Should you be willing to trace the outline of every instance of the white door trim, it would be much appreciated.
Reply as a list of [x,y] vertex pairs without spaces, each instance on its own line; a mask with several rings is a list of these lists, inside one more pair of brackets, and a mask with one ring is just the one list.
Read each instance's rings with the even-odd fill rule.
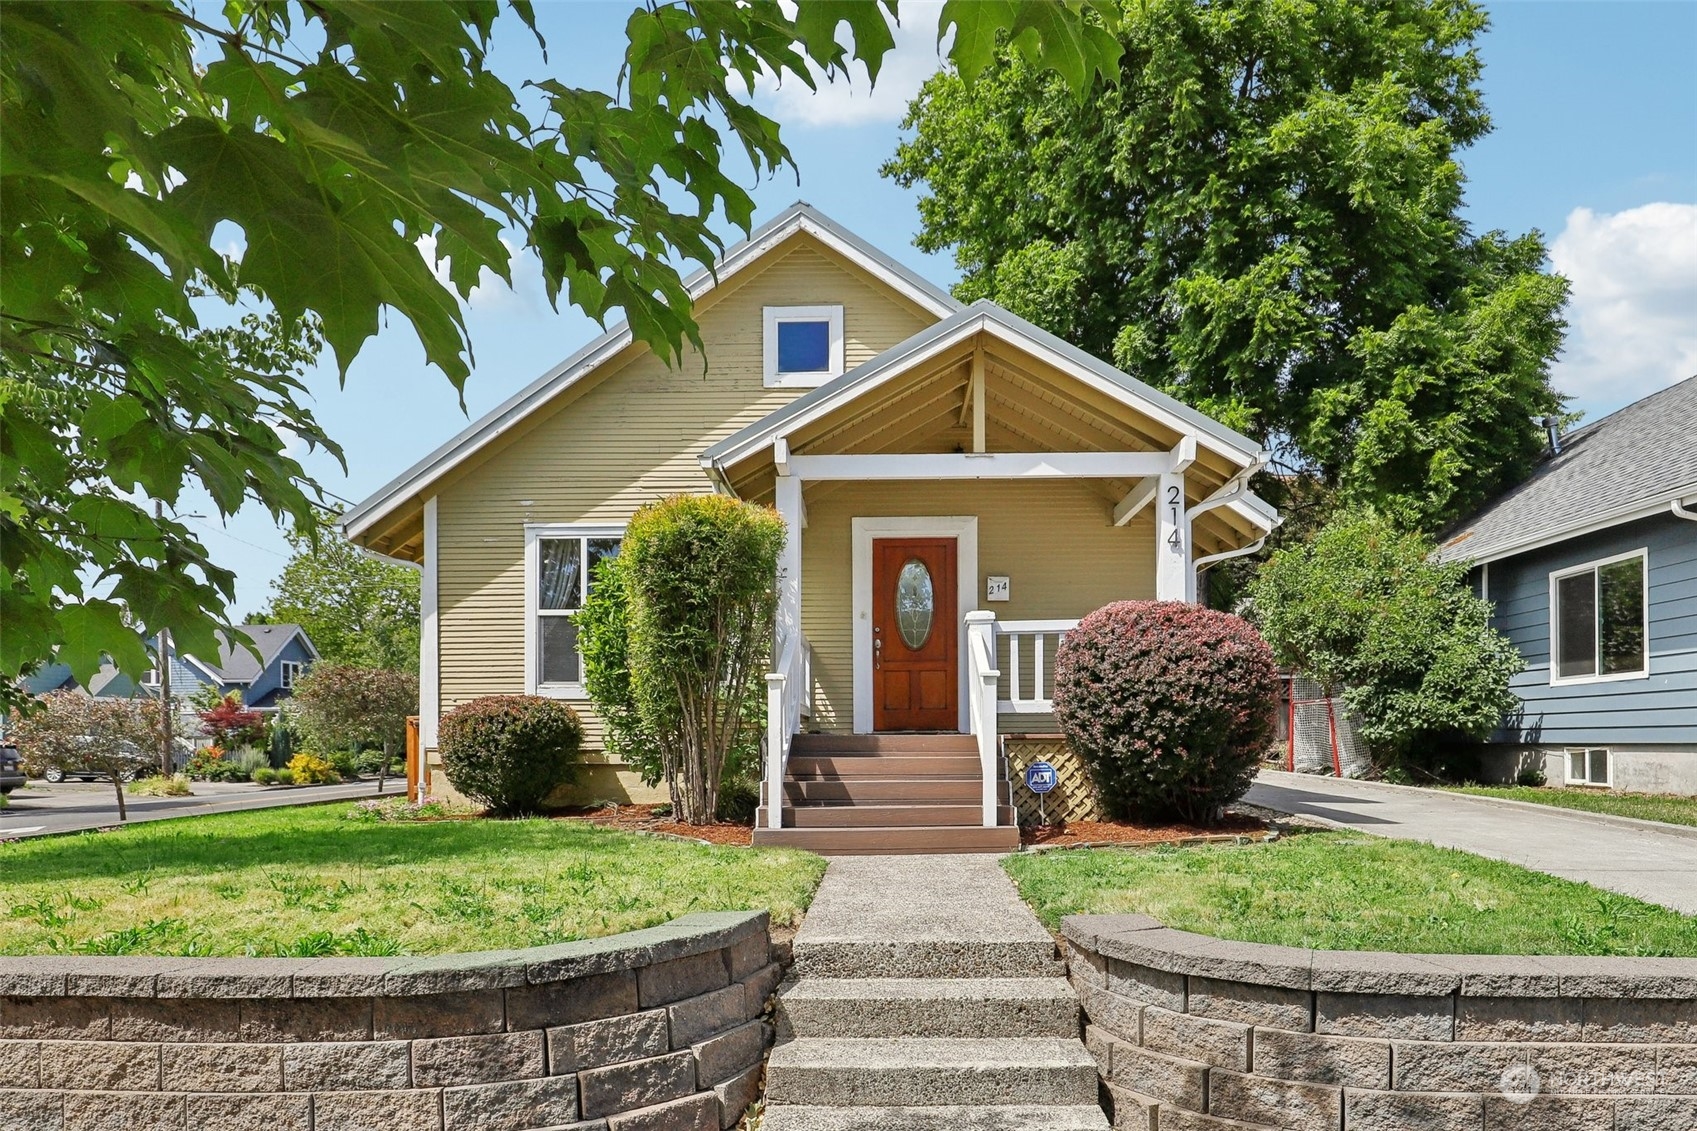
[[854,733],[865,734],[873,733],[872,670],[872,543],[875,538],[896,537],[954,537],[957,542],[957,611],[958,727],[960,733],[969,733],[965,614],[978,609],[978,520],[976,516],[913,516],[909,517],[857,517],[852,519],[853,707]]

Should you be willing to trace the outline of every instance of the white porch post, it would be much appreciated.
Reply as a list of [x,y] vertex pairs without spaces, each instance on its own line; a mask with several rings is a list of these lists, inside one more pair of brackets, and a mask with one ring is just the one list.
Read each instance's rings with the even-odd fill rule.
[[1194,581],[1191,566],[1191,532],[1186,510],[1184,469],[1180,468],[1160,475],[1155,509],[1156,525],[1156,600],[1187,601],[1193,599]]
[[966,613],[969,717],[980,755],[982,787],[982,807],[981,818],[983,827],[992,828],[998,825],[998,723],[997,688],[1000,672],[995,666],[995,614],[987,609]]
[[423,560],[421,564],[421,591],[420,674],[419,731],[420,791],[428,793],[427,752],[437,746],[440,711],[438,499],[435,495],[425,500],[423,511]]
[[[775,506],[786,527],[785,541],[778,558],[777,611],[773,657],[777,670],[767,676],[767,736],[766,797],[769,828],[781,828],[785,756],[789,743],[789,700],[808,693],[808,688],[788,685],[795,666],[787,661],[792,651],[801,647],[800,613],[802,502],[802,479],[788,473],[787,461],[779,457],[775,491]],[[787,456],[787,443],[774,450],[777,457]]]

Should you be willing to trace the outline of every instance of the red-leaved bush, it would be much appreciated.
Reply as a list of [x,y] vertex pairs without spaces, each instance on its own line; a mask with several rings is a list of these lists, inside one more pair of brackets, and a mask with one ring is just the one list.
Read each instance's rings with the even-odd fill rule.
[[497,695],[476,699],[458,706],[441,720],[438,738],[444,769],[451,784],[465,796],[483,802],[498,816],[518,816],[537,813],[554,789],[576,778],[584,729],[571,707],[551,699],[519,695]]
[[1056,655],[1054,713],[1069,743],[1088,766],[1103,806],[1115,817],[1209,822],[1247,790],[1261,755],[1273,737],[1278,687],[1277,670],[1270,648],[1253,627],[1237,616],[1179,602],[1126,601],[1110,604],[1088,615],[1063,640]]

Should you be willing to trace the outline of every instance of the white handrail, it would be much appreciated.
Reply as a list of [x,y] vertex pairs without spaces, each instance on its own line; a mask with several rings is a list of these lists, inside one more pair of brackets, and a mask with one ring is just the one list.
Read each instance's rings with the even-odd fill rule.
[[798,732],[804,704],[810,693],[811,649],[804,635],[798,631],[787,634],[775,671],[766,675],[767,692],[766,781],[767,826],[774,829],[782,828],[783,785],[793,736]]
[[1001,672],[995,666],[995,641],[996,626],[994,612],[975,611],[966,614],[969,712],[972,733],[976,736],[982,775],[982,823],[984,827],[996,827],[998,820],[997,770],[998,766],[997,687]]
[[[1050,619],[998,622],[994,624],[995,636],[1007,639],[1008,673],[1008,698],[996,701],[997,713],[1052,713],[1053,701],[1046,688],[1046,665],[1050,647],[1049,638],[1054,637],[1053,647],[1058,650],[1060,640],[1079,624],[1077,620]],[[1029,695],[1025,693],[1026,682],[1024,662],[1025,648],[1021,639],[1029,639],[1032,675]],[[992,641],[991,656],[998,654]]]

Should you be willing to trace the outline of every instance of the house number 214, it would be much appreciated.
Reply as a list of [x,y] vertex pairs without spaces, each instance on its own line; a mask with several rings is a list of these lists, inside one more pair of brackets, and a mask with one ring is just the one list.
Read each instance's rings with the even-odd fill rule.
[[1170,485],[1167,489],[1168,494],[1167,503],[1170,507],[1172,528],[1167,540],[1174,549],[1182,551],[1183,541],[1180,526],[1182,499],[1181,488],[1176,485]]

